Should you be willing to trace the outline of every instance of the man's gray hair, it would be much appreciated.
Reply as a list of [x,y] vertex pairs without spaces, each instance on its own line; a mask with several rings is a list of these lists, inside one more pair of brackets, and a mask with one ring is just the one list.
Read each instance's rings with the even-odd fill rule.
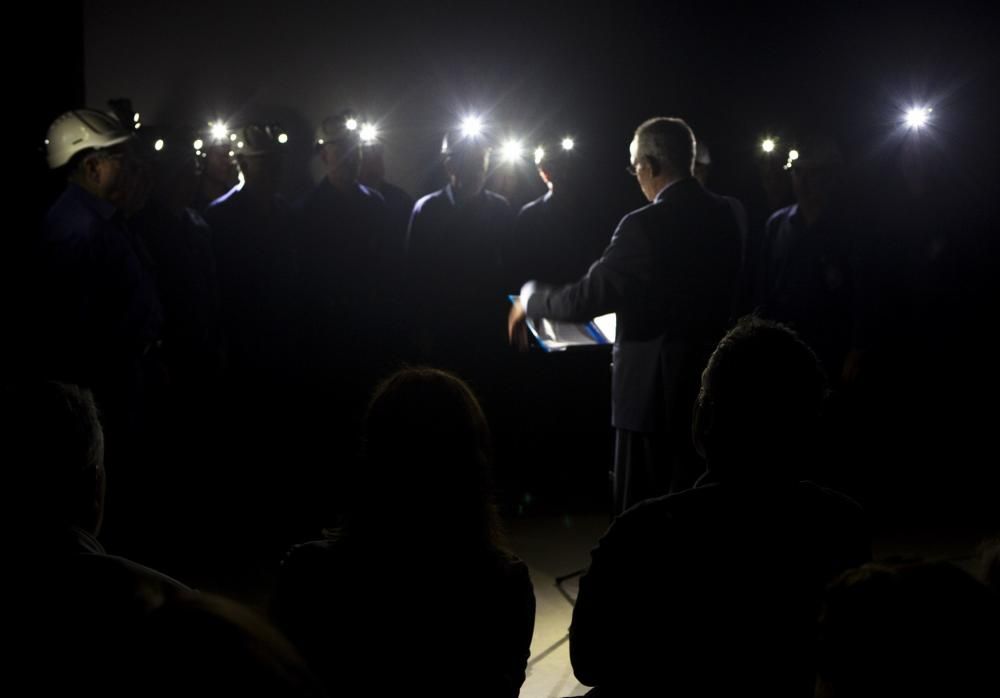
[[696,148],[695,135],[683,119],[672,117],[655,117],[646,121],[637,128],[635,134],[637,145],[637,157],[650,157],[657,161],[661,167],[682,176],[690,176],[693,170]]

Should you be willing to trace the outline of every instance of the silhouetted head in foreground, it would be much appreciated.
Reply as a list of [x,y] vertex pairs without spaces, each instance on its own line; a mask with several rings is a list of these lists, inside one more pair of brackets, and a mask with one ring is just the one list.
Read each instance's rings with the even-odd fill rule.
[[701,389],[696,403],[693,424],[695,444],[707,462],[708,470],[719,480],[765,480],[793,476],[796,466],[811,453],[818,437],[821,411],[827,391],[826,378],[815,354],[794,332],[783,325],[747,315],[718,344],[703,373]]
[[445,543],[494,546],[499,540],[497,516],[492,500],[491,437],[485,414],[469,386],[455,375],[433,368],[406,368],[388,377],[378,386],[368,407],[364,428],[364,460],[354,488],[344,531],[352,535],[370,533],[411,537],[414,530],[427,533],[427,538]]
[[8,454],[18,460],[12,469],[11,494],[23,508],[24,524],[32,537],[50,538],[74,527],[96,536],[101,526],[105,496],[104,435],[93,396],[89,390],[56,382],[35,382],[30,384],[9,388],[4,402],[3,439]]

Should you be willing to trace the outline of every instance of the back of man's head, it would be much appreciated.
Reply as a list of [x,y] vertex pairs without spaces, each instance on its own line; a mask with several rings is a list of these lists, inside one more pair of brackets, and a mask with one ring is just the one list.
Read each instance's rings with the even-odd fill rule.
[[11,495],[24,507],[23,512],[30,535],[47,536],[75,525],[95,535],[99,528],[103,507],[104,485],[104,436],[93,397],[89,390],[56,382],[42,382],[10,388],[4,404],[3,442],[9,456],[18,460],[9,470],[14,474]]
[[[702,377],[702,386],[695,410],[694,430],[696,442],[708,462],[709,469],[722,476],[753,478],[785,475],[787,467],[806,454],[817,438],[820,415],[827,388],[826,378],[814,352],[788,327],[753,316],[746,316],[716,346]],[[775,468],[775,472],[760,472],[761,465]]]
[[657,170],[664,170],[676,177],[690,177],[693,172],[696,147],[694,134],[686,122],[679,118],[671,117],[656,117],[646,121],[636,129],[635,138],[637,146],[636,159],[645,157],[650,158],[655,166],[653,176],[657,176]]

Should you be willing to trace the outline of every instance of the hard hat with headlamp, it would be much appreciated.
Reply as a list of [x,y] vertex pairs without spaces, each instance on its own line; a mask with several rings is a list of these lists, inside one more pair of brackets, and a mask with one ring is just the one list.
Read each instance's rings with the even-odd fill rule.
[[471,115],[465,117],[457,124],[447,130],[443,137],[441,151],[443,155],[448,156],[455,155],[463,152],[482,151],[491,151],[493,144],[490,131],[479,116]]
[[567,135],[558,136],[550,135],[540,140],[531,153],[532,159],[536,166],[543,166],[543,163],[550,163],[565,160],[575,156],[576,144],[575,139]]
[[358,146],[361,142],[362,121],[356,113],[350,110],[344,110],[333,115],[326,117],[317,128],[315,139],[315,147],[320,148],[326,145],[343,145]]
[[129,141],[132,135],[114,116],[92,109],[78,109],[64,113],[53,122],[48,130],[45,142],[47,163],[50,169],[56,169],[65,165],[76,155],[85,151],[106,149]]
[[799,148],[794,148],[789,151],[785,165],[785,169],[800,170],[835,168],[842,166],[844,161],[841,151],[835,142],[827,138],[822,138],[811,141],[807,141]]
[[236,137],[231,143],[236,156],[245,156],[250,157],[271,155],[279,152],[288,139],[287,135],[279,125],[273,124],[251,124],[232,130]]

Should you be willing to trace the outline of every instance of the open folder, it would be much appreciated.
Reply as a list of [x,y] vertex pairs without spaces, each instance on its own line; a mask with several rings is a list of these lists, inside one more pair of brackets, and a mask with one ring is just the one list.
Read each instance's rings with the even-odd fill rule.
[[[549,320],[543,318],[537,321],[527,318],[526,324],[539,345],[545,352],[562,351],[570,347],[581,346],[609,345],[614,343],[616,332],[616,315],[612,313],[597,317],[588,322],[582,323]],[[512,303],[520,298],[512,294],[509,298]]]

